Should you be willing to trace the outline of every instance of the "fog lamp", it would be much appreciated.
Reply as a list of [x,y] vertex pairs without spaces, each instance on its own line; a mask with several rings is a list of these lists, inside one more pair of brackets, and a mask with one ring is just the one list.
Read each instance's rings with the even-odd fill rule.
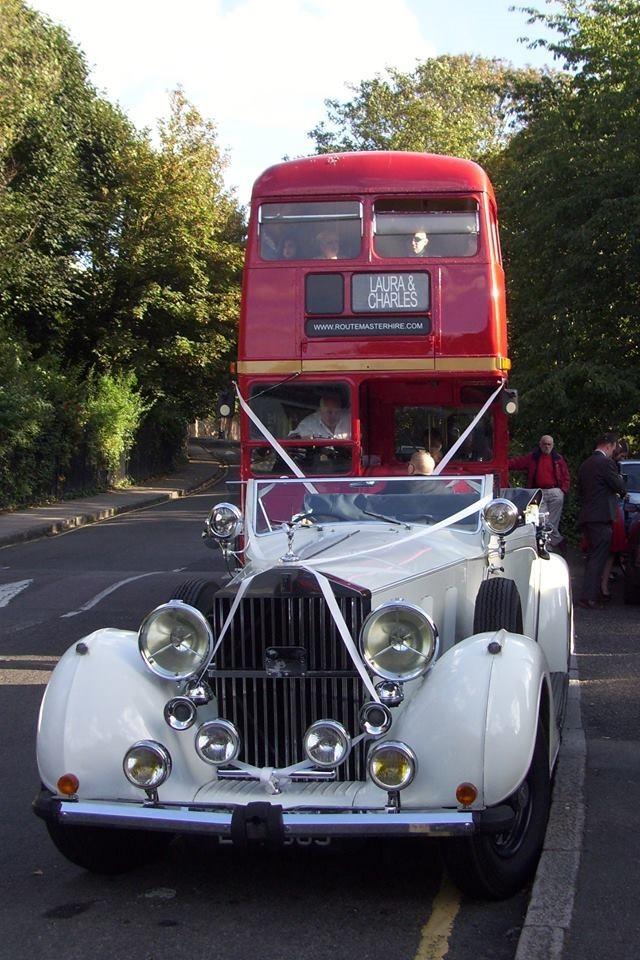
[[154,741],[143,740],[136,743],[128,750],[124,757],[123,768],[125,776],[134,786],[146,789],[155,789],[167,779],[171,771],[171,758],[166,748],[160,744]]
[[189,729],[195,721],[197,713],[196,707],[192,701],[187,697],[175,697],[168,701],[164,709],[164,714],[165,720],[171,728],[179,731]]
[[374,745],[370,750],[367,759],[369,773],[374,783],[381,788],[388,791],[396,791],[404,789],[413,781],[417,770],[417,760],[415,754],[406,744],[395,741],[385,741]]
[[347,731],[340,723],[330,720],[321,720],[314,723],[309,727],[304,736],[303,744],[306,755],[316,766],[323,768],[335,768],[347,758],[351,749],[351,739]]
[[57,782],[57,789],[59,794],[66,796],[73,796],[77,794],[79,787],[79,781],[76,775],[68,773],[61,776]]
[[140,653],[148,667],[156,674],[166,679],[178,680],[190,677],[199,671],[208,659],[213,646],[213,636],[208,621],[200,611],[178,600],[173,600],[158,607],[147,616],[139,629],[138,642]]
[[426,672],[437,654],[438,646],[438,632],[431,618],[418,606],[402,601],[391,601],[382,604],[367,617],[361,629],[360,642],[362,653],[372,671],[385,679],[397,681],[406,681],[420,676]]
[[206,762],[217,766],[231,763],[238,757],[240,750],[240,736],[234,725],[223,718],[203,723],[198,729],[195,740],[195,745],[198,755]]
[[506,499],[499,498],[493,500],[487,504],[483,511],[484,520],[491,533],[502,536],[509,534],[516,527],[518,520],[518,510],[514,503]]

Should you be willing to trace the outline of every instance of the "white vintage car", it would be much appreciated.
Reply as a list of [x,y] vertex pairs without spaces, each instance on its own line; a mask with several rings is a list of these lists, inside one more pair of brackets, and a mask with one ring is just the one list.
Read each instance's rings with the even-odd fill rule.
[[[148,615],[137,632],[102,628],[71,647],[59,661],[45,693],[39,721],[38,762],[43,788],[34,805],[59,850],[74,863],[98,872],[120,871],[148,859],[175,834],[213,835],[240,845],[342,837],[440,837],[449,873],[467,893],[496,899],[511,895],[532,876],[543,843],[567,684],[573,621],[567,564],[546,550],[539,491],[508,491],[494,500],[491,477],[435,477],[251,480],[246,487],[244,519],[231,503],[215,507],[205,528],[233,562],[232,578],[223,586],[195,581]],[[235,564],[240,534],[243,565]]]

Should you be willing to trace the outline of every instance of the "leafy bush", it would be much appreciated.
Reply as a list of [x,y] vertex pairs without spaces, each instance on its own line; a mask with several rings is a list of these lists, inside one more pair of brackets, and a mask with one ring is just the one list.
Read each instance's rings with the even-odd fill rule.
[[99,469],[104,468],[112,477],[118,474],[123,461],[130,449],[146,406],[137,389],[136,376],[131,372],[116,374],[106,373],[89,376],[85,406],[87,450],[90,461]]

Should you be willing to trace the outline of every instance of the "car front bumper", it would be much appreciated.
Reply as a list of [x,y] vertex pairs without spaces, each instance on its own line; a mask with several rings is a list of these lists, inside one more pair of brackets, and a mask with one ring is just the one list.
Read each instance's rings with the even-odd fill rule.
[[208,805],[185,805],[112,801],[62,799],[43,789],[34,801],[34,812],[41,818],[61,825],[161,831],[176,834],[196,834],[214,836],[243,845],[250,841],[285,842],[290,839],[306,838],[411,836],[450,837],[468,837],[481,833],[494,833],[509,830],[515,813],[510,806],[504,805],[480,811],[439,810],[435,811],[403,810],[398,811],[342,809],[307,810],[303,809],[285,810],[279,805],[266,802],[256,802],[237,806],[232,809]]

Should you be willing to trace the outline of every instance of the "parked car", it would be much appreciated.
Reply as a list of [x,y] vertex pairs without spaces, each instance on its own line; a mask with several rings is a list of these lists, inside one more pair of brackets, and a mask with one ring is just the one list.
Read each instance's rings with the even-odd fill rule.
[[625,528],[628,530],[631,523],[636,517],[640,515],[640,460],[630,460],[619,460],[619,465],[621,474],[626,477],[627,487],[627,496],[624,501],[623,505],[625,521]]
[[221,545],[233,575],[224,585],[193,580],[145,618],[137,632],[104,628],[75,643],[62,657],[45,692],[38,729],[38,762],[43,788],[34,805],[57,847],[69,860],[95,872],[116,872],[148,860],[177,833],[230,839],[238,845],[340,837],[439,837],[450,874],[466,892],[483,897],[508,898],[532,877],[543,844],[567,686],[573,620],[568,572],[561,557],[547,553],[538,491],[511,490],[494,499],[491,477],[439,477],[249,480],[243,516],[232,503],[216,506],[205,524],[207,539]]

